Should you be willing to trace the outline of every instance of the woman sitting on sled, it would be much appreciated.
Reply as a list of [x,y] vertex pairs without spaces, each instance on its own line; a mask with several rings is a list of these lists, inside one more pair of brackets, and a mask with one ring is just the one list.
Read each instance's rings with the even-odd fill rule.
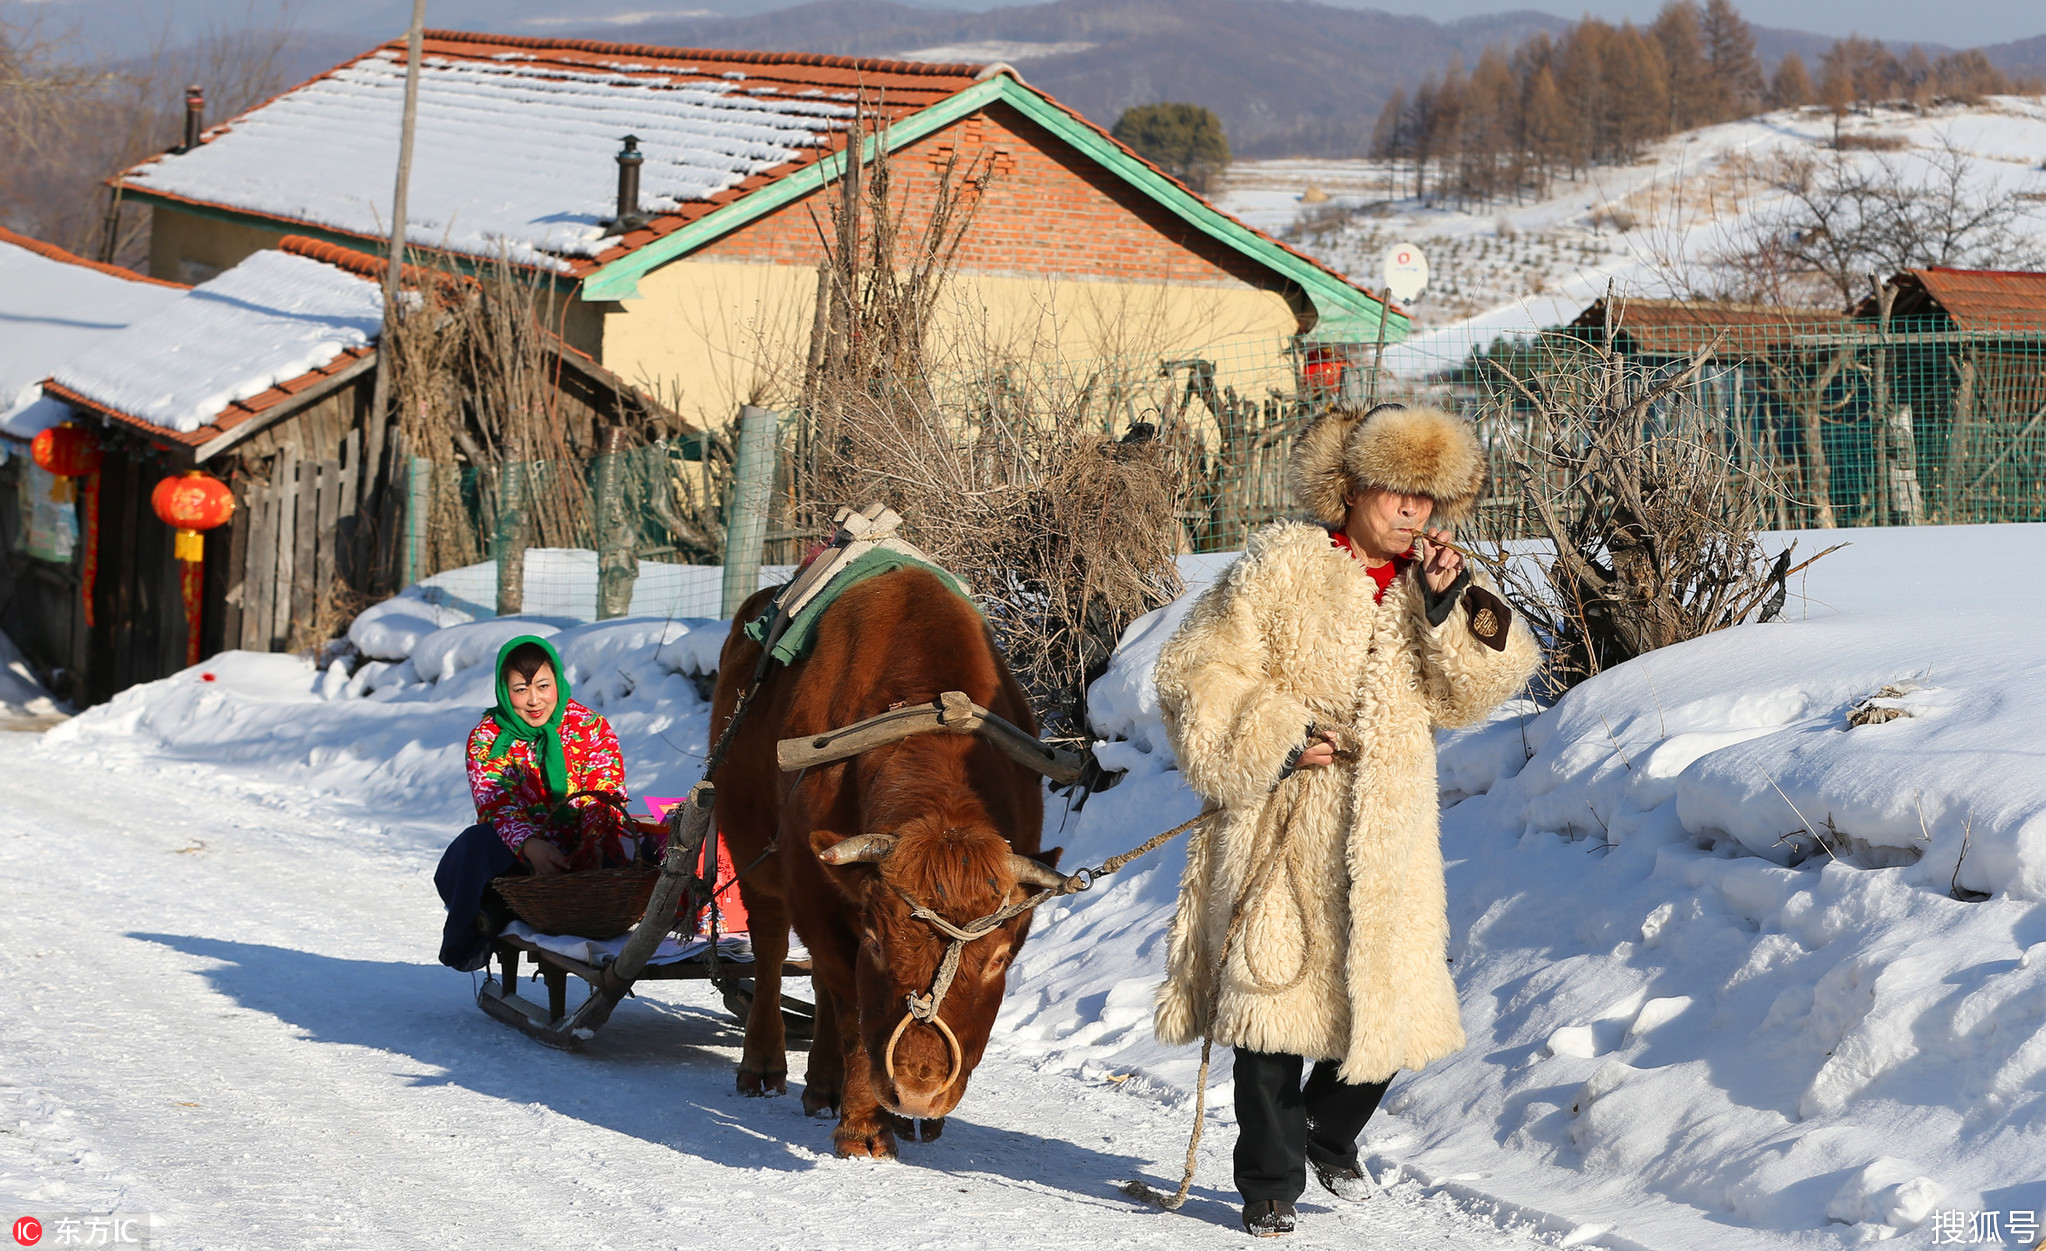
[[483,967],[490,942],[506,918],[490,915],[485,905],[487,883],[502,874],[530,872],[542,876],[622,865],[633,857],[626,843],[624,762],[615,733],[606,719],[573,700],[558,653],[545,639],[529,635],[511,639],[501,647],[496,664],[496,702],[468,738],[467,773],[479,820],[448,846],[434,879],[448,912],[440,960],[464,972]]
[[509,640],[498,654],[495,704],[469,736],[466,768],[480,823],[491,827],[509,851],[540,876],[618,865],[630,858],[620,840],[626,833],[624,764],[616,736],[606,719],[573,700],[556,650],[541,637],[527,635]]

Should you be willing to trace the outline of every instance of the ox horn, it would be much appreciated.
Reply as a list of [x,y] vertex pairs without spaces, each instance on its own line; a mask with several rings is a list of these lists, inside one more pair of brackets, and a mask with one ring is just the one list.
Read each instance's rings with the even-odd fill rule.
[[1035,859],[1011,853],[1008,857],[1009,864],[1019,884],[1032,885],[1051,890],[1060,890],[1066,885],[1065,878]]
[[886,858],[894,848],[897,839],[894,835],[878,834],[864,834],[850,837],[818,853],[818,857],[824,864],[837,866],[860,862],[878,862]]

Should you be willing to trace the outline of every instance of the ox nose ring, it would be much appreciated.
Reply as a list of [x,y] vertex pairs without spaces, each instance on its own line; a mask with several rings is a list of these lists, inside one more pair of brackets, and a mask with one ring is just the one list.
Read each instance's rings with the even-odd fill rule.
[[[946,1080],[938,1089],[940,1093],[950,1089],[956,1082],[963,1068],[963,1050],[955,1034],[934,1010],[925,1021],[940,1033],[946,1043],[948,1062]],[[890,1036],[883,1055],[884,1070],[891,1084],[899,1087],[894,1064],[894,1056],[900,1039],[913,1020],[918,1019],[913,1011],[906,1011]]]

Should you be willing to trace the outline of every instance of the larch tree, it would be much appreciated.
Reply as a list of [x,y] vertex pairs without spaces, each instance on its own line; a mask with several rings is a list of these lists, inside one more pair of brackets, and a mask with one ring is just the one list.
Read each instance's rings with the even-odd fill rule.
[[1801,57],[1791,51],[1778,64],[1770,82],[1767,103],[1771,109],[1797,108],[1812,103],[1816,94],[1810,75]]
[[1764,90],[1764,81],[1756,53],[1753,31],[1729,0],[1708,0],[1699,24],[1705,53],[1716,89],[1714,93],[1718,111],[1711,121],[1725,121],[1750,115],[1758,105]]
[[1707,63],[1698,7],[1690,0],[1668,0],[1648,30],[1662,57],[1667,88],[1664,127],[1671,132],[1717,120],[1716,86]]
[[1666,112],[1659,105],[1668,98],[1668,76],[1658,44],[1630,23],[1624,23],[1615,34],[1607,61],[1608,139],[1604,156],[1614,162],[1632,162],[1647,143],[1669,132]]

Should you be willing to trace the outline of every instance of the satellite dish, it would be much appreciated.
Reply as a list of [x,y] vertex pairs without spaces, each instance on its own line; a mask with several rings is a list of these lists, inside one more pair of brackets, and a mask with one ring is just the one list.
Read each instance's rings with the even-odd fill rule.
[[1406,302],[1415,298],[1428,285],[1429,271],[1425,256],[1418,246],[1408,243],[1400,243],[1390,247],[1385,255],[1382,271],[1383,283],[1395,300]]

